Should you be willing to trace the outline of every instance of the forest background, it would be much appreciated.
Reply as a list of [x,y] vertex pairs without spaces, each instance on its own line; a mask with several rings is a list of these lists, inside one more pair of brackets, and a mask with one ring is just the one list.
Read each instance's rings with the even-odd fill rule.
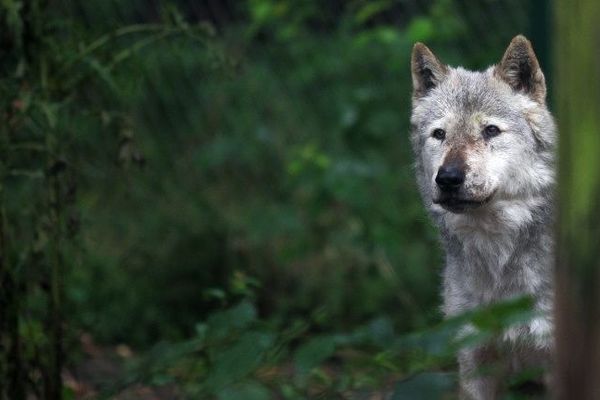
[[441,323],[439,286],[442,257],[437,237],[423,209],[415,185],[408,136],[411,86],[409,60],[413,42],[425,41],[446,63],[478,69],[497,62],[512,36],[522,32],[531,38],[551,88],[549,2],[532,0],[296,1],[292,0],[204,1],[106,1],[6,0],[0,3],[0,134],[0,284],[0,354],[3,398],[151,398],[286,399],[317,398],[439,398],[455,389],[455,349],[466,344],[450,340],[464,322],[476,323],[480,330],[467,344],[483,340],[505,326],[531,317],[528,299],[521,299]]

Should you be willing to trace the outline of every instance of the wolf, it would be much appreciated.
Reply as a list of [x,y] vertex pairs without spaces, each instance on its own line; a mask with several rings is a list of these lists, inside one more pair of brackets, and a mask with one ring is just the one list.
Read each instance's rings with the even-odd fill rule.
[[[463,350],[458,355],[461,398],[479,400],[497,399],[503,391],[507,375],[531,366],[549,368],[552,354],[553,304],[553,243],[556,131],[554,120],[546,104],[545,78],[530,42],[520,34],[511,41],[500,62],[480,72],[445,65],[423,43],[416,43],[412,51],[411,66],[413,88],[410,138],[415,158],[417,182],[423,202],[439,231],[445,254],[445,267],[443,273],[443,311],[447,317],[478,307],[514,297],[531,296],[537,316],[526,324],[508,330],[491,344]],[[487,374],[481,372],[490,361],[502,366]]]

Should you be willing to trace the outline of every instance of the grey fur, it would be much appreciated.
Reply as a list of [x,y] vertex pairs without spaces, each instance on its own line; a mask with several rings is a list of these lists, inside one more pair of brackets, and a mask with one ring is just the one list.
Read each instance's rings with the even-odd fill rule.
[[[508,330],[496,346],[465,350],[459,356],[462,396],[469,399],[485,400],[498,398],[503,383],[500,374],[485,376],[478,375],[479,367],[490,359],[498,358],[497,347],[511,348],[507,355],[501,356],[507,372],[526,366],[549,366],[552,342],[553,279],[552,275],[555,166],[556,129],[552,117],[545,104],[546,89],[543,75],[529,42],[522,36],[517,36],[512,41],[499,65],[477,72],[444,66],[424,44],[415,44],[412,57],[413,97],[411,140],[416,160],[417,179],[424,204],[440,231],[442,244],[446,254],[446,264],[443,275],[443,310],[448,317],[485,304],[529,294],[535,299],[535,307],[543,315],[524,326]],[[457,197],[476,202],[458,206],[447,205],[435,181],[438,169],[450,157],[458,157],[465,163],[466,177]],[[482,133],[487,125],[497,125],[501,131],[499,135],[486,138]],[[445,129],[446,135],[442,141],[432,136],[434,129]]]

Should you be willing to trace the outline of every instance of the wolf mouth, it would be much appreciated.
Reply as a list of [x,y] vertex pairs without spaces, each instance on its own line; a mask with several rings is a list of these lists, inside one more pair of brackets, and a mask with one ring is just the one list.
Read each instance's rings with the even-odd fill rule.
[[491,195],[483,200],[464,199],[452,196],[446,196],[439,199],[433,201],[434,204],[437,204],[448,211],[455,213],[461,213],[470,210],[478,208],[488,203],[492,196]]

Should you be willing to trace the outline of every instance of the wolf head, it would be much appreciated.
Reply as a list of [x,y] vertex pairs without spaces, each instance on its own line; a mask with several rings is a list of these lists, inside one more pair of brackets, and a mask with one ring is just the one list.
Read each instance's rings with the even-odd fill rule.
[[422,43],[415,44],[412,55],[413,104],[411,122],[411,140],[416,157],[417,173],[421,193],[429,209],[441,213],[468,213],[492,207],[494,203],[510,201],[522,202],[548,191],[554,181],[553,160],[556,134],[553,120],[545,104],[546,92],[545,79],[530,43],[524,36],[517,36],[512,40],[499,64],[479,73],[445,65]]

